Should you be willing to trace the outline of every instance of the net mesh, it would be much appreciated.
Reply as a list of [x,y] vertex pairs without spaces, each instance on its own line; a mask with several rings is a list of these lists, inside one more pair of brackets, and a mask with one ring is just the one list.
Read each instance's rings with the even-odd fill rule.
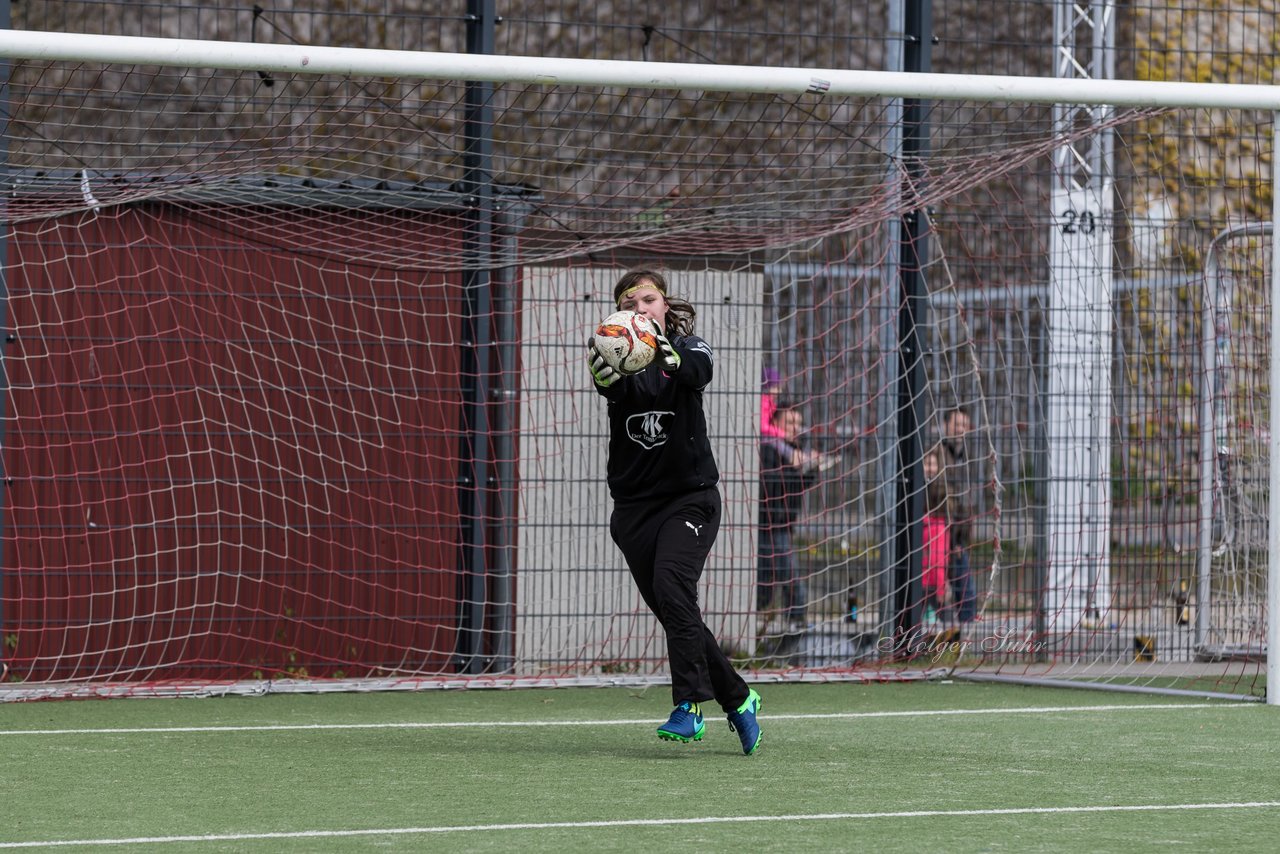
[[[629,266],[659,265],[699,311],[698,331],[718,353],[707,401],[726,519],[703,579],[702,604],[710,627],[755,678],[892,678],[942,672],[991,677],[1085,678],[1115,685],[1259,693],[1265,508],[1266,250],[1261,239],[1212,242],[1269,198],[1269,118],[1219,110],[1125,111],[1060,132],[1048,106],[958,102],[926,106],[927,155],[903,158],[901,105],[891,100],[504,85],[486,95],[488,159],[470,157],[465,84],[23,61],[12,68],[6,143],[3,614],[6,696],[340,686],[663,680],[666,644],[609,539],[603,403],[591,389],[581,344],[611,306],[612,285]],[[1051,153],[1105,133],[1115,139],[1114,200],[1096,212],[1055,208]],[[921,269],[928,300],[910,306],[924,352],[903,355],[904,215],[926,223]],[[761,407],[797,410],[803,462],[789,479],[761,447],[778,439]],[[1073,373],[1106,373],[1103,435],[1079,436]],[[1213,542],[1204,547],[1200,455],[1206,395],[1214,409]],[[1094,341],[1072,342],[1063,294],[1083,281],[1072,310],[1106,322]],[[1082,446],[1106,460],[1081,493],[1062,490]],[[1079,273],[1083,250],[1052,235],[1086,231],[1107,272]],[[1204,370],[1204,319],[1218,329],[1214,370]],[[899,430],[907,404],[923,421],[914,437]],[[793,525],[765,521],[776,500],[791,509]],[[1072,547],[1086,529],[1104,548]],[[918,358],[925,382],[902,385]],[[947,432],[955,408],[970,425]]]

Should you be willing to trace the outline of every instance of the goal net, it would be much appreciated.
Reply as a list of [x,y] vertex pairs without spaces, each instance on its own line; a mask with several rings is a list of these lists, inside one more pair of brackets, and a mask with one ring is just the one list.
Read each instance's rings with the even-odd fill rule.
[[[704,395],[726,514],[700,588],[706,621],[752,679],[892,679],[945,675],[1252,696],[1265,692],[1271,113],[1237,108],[1118,108],[1064,124],[1059,105],[1016,103],[995,86],[985,95],[905,102],[892,91],[842,95],[825,72],[806,72],[800,88],[720,81],[702,86],[581,79],[583,64],[486,79],[463,57],[404,55],[400,74],[348,63],[373,51],[277,51],[209,43],[166,60],[145,40],[99,38],[76,57],[11,44],[3,164],[4,379],[0,399],[4,472],[0,611],[5,697],[665,681],[667,646],[610,539],[604,402],[592,389],[583,346],[626,269],[657,266],[697,309],[697,332],[715,349],[715,378]],[[776,408],[799,412],[805,469],[786,479],[761,447],[785,441]],[[1102,142],[1113,156],[1083,185],[1063,174],[1061,152]]]

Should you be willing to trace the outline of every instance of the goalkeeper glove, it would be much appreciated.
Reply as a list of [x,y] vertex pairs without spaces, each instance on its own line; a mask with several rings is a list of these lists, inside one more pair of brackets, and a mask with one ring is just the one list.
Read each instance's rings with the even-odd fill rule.
[[658,349],[658,357],[663,368],[668,373],[675,373],[681,365],[681,357],[664,333],[659,323],[655,318],[654,325],[657,331],[656,338]]
[[589,338],[588,343],[588,366],[594,381],[596,385],[602,388],[608,388],[621,378],[621,374],[606,363],[603,357],[594,346],[594,338]]

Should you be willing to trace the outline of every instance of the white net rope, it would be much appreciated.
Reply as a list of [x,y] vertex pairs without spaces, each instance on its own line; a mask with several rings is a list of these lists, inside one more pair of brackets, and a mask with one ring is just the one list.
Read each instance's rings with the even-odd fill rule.
[[[997,676],[1079,676],[1144,687],[1173,684],[1256,694],[1258,602],[1237,566],[1256,555],[1244,526],[1217,543],[1219,565],[1211,637],[1246,654],[1205,664],[1205,641],[1178,609],[1199,607],[1195,559],[1199,360],[1188,325],[1198,323],[1205,237],[1256,210],[1269,151],[1264,120],[1239,112],[1128,110],[1059,135],[1049,106],[938,102],[927,109],[928,156],[904,161],[900,104],[888,99],[502,85],[490,97],[486,156],[476,160],[463,83],[28,62],[13,67],[6,140],[7,363],[4,620],[11,671],[32,689],[75,694],[86,681],[128,694],[178,682],[383,685],[662,680],[666,647],[608,540],[602,405],[590,390],[581,343],[610,308],[612,283],[630,265],[661,265],[699,310],[699,330],[718,352],[716,387],[707,397],[727,519],[703,582],[706,618],[744,667],[774,678],[884,678],[945,669]],[[1106,264],[1119,272],[1107,299],[1112,421],[1107,447],[1113,540],[1103,585],[1098,567],[1052,567],[1053,543],[1080,533],[1049,512],[1057,462],[1048,456],[1053,283],[1051,153],[1063,144],[1114,131],[1119,152]],[[912,656],[884,640],[900,630],[903,580],[892,562],[901,406],[919,407],[921,454],[942,453],[947,411],[966,414],[969,590],[955,589]],[[786,551],[804,594],[761,574],[761,391],[802,409],[806,444],[825,461],[797,498],[801,515]],[[900,381],[900,218],[915,211],[928,222],[927,311],[919,317],[926,382],[906,401]],[[1236,388],[1261,358],[1253,327],[1227,325]],[[1065,618],[1058,597],[1087,596],[1095,613]],[[1251,142],[1226,159],[1205,142],[1229,134]],[[939,559],[924,538],[911,566],[921,575]],[[1170,149],[1206,168],[1178,173]],[[1236,510],[1259,503],[1255,491],[1240,487]],[[942,510],[942,529],[957,539],[955,510]]]

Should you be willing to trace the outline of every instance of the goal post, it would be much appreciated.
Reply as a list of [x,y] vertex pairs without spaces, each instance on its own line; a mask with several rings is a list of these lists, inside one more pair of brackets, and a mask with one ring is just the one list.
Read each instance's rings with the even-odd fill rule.
[[[622,62],[0,31],[0,53],[13,67],[3,169],[7,399],[0,404],[6,482],[0,630],[12,675],[0,697],[507,684],[653,683],[665,680],[662,632],[639,600],[610,541],[603,485],[604,418],[581,357],[586,334],[611,309],[611,283],[627,267],[658,264],[698,310],[698,328],[716,352],[716,379],[706,393],[726,518],[700,588],[709,625],[756,679],[876,679],[956,676],[1263,698],[1277,704],[1277,527],[1268,523],[1278,441],[1269,423],[1280,378],[1273,235],[1227,248],[1214,238],[1279,201],[1271,165],[1280,92],[1268,86]],[[790,581],[760,557],[776,547],[762,509],[764,402],[798,405],[815,458],[785,550]],[[922,575],[904,589],[883,567],[898,512],[885,481],[902,473],[896,448],[882,445],[907,405],[931,489],[911,500]],[[929,294],[920,336],[926,386],[911,400],[898,399],[895,291],[887,280],[913,263]],[[1113,134],[1120,165],[1094,188],[1058,187],[1049,163],[1073,142]],[[1267,475],[1269,487],[1224,480],[1219,450],[1203,440],[1228,423]],[[931,139],[921,163],[902,164],[900,98],[920,101]],[[929,257],[903,252],[893,223],[913,211],[928,227]],[[1214,540],[1213,528],[1249,501],[1250,532]],[[1055,106],[1112,106],[1088,121],[1055,121]],[[467,159],[475,133],[486,135],[485,162]],[[943,423],[957,410],[973,423],[959,436]],[[938,597],[897,608],[917,588]],[[1228,155],[1209,141],[1241,139]]]
[[581,86],[797,95],[862,96],[1025,103],[1280,110],[1280,95],[1267,85],[1051,78],[834,69],[820,69],[468,54],[81,34],[0,30],[0,54],[14,59],[261,71],[285,74],[381,76],[410,79],[461,80],[536,85]]
[[[1275,654],[1280,648],[1280,525],[1274,524],[1269,509],[1269,496],[1280,487],[1280,437],[1275,429],[1269,429],[1268,528],[1268,554],[1266,564],[1266,597],[1267,677],[1266,702],[1271,705],[1280,705],[1280,654]],[[1280,222],[1280,177],[1273,175],[1271,299],[1271,340],[1276,342],[1280,329],[1280,253],[1275,251],[1275,224]],[[1280,353],[1273,346],[1270,356],[1269,413],[1275,413],[1280,399]],[[1272,136],[1273,152],[1280,143],[1280,111],[1273,113]]]

